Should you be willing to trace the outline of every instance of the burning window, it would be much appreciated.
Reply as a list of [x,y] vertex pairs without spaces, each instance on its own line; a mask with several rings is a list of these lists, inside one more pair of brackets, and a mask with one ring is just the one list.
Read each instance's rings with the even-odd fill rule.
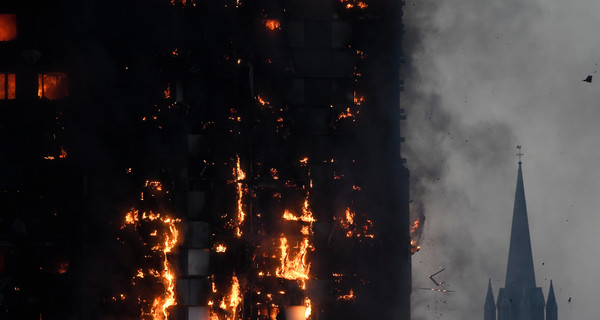
[[16,16],[15,14],[0,14],[0,41],[10,41],[16,39],[17,35],[17,31]]
[[16,95],[15,88],[15,74],[6,74],[0,73],[0,100],[11,100],[15,99]]
[[44,74],[38,74],[38,98],[45,98],[51,100],[56,100],[68,96],[66,75],[62,73],[48,73]]

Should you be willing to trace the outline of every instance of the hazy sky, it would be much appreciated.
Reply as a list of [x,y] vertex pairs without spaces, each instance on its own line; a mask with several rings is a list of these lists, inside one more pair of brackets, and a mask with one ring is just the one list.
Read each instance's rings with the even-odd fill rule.
[[[560,0],[413,0],[406,3],[405,10],[409,53],[413,71],[406,79],[407,87],[403,100],[408,116],[403,134],[406,138],[404,153],[413,178],[413,201],[424,203],[427,217],[421,251],[413,256],[413,287],[431,287],[428,275],[443,267],[447,269],[436,278],[456,293],[439,293],[413,289],[413,319],[482,319],[487,280],[491,278],[495,297],[504,284],[517,171],[516,144],[524,146],[523,171],[537,284],[547,296],[550,279],[553,279],[558,307],[559,319],[597,319],[600,281],[600,73],[596,74],[600,60],[600,0]],[[581,82],[589,74],[594,75],[594,83]]]

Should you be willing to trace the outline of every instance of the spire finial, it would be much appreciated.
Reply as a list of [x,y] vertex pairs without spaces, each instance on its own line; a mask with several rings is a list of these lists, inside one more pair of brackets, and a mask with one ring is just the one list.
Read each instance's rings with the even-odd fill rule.
[[519,157],[519,161],[518,164],[521,165],[522,163],[521,158],[524,154],[521,151],[522,148],[521,145],[517,145],[516,149],[517,148],[519,150],[517,154],[515,154]]

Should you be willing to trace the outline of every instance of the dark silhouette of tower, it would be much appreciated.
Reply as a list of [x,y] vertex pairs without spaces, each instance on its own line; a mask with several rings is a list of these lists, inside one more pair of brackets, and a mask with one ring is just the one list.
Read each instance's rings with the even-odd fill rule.
[[493,292],[491,285],[491,280],[489,280],[488,287],[484,308],[484,320],[496,320],[496,307],[494,299]]
[[[484,308],[484,320],[491,320],[496,319],[494,312],[497,308],[497,320],[544,320],[544,309],[546,309],[546,320],[556,320],[556,305],[553,288],[551,284],[548,300],[548,305],[545,304],[542,289],[536,286],[530,237],[522,172],[522,162],[519,161],[518,173],[513,214],[505,287],[499,290],[496,309],[493,305],[493,296],[490,282],[488,286],[488,291]],[[519,156],[523,155],[519,151]]]
[[557,314],[557,307],[552,281],[551,279],[550,290],[549,288],[548,299],[546,305],[546,320],[556,320],[558,319]]

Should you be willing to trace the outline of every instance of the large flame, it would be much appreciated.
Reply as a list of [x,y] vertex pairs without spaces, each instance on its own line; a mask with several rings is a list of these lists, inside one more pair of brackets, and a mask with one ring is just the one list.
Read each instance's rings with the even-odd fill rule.
[[418,242],[420,238],[420,236],[423,224],[422,225],[422,220],[419,218],[414,221],[412,227],[411,225],[410,234],[411,238],[410,247],[411,254],[415,254],[417,252],[421,249],[421,247]]
[[242,234],[241,227],[245,219],[245,213],[243,207],[243,200],[244,190],[243,181],[246,177],[245,172],[241,169],[240,158],[238,154],[236,165],[233,172],[234,178],[236,179],[237,193],[237,217],[236,236],[241,238]]
[[292,280],[299,280],[304,289],[304,280],[309,279],[310,263],[307,262],[307,253],[309,248],[311,247],[308,238],[303,238],[292,250],[288,244],[288,239],[283,235],[281,235],[279,248],[281,252],[280,261],[280,266],[278,266],[275,272],[277,277]]
[[[150,211],[140,213],[139,210],[131,209],[125,216],[121,230],[131,225],[136,231],[146,230],[139,227],[144,223],[158,223],[162,226],[161,231],[154,229],[148,235],[152,237],[159,237],[159,241],[150,248],[151,252],[159,254],[162,261],[161,270],[156,270],[151,268],[143,269],[145,268],[137,269],[135,278],[143,278],[146,276],[151,276],[157,278],[164,288],[164,292],[157,295],[153,300],[149,313],[147,305],[142,305],[142,311],[141,315],[142,319],[149,317],[153,320],[169,320],[169,307],[176,305],[175,294],[175,269],[168,260],[168,256],[178,244],[179,240],[179,231],[176,225],[181,220]],[[162,185],[157,181],[146,181],[146,187],[151,188],[158,191],[162,191]],[[139,299],[141,304],[150,304],[144,299]],[[150,245],[145,243],[146,246]]]

